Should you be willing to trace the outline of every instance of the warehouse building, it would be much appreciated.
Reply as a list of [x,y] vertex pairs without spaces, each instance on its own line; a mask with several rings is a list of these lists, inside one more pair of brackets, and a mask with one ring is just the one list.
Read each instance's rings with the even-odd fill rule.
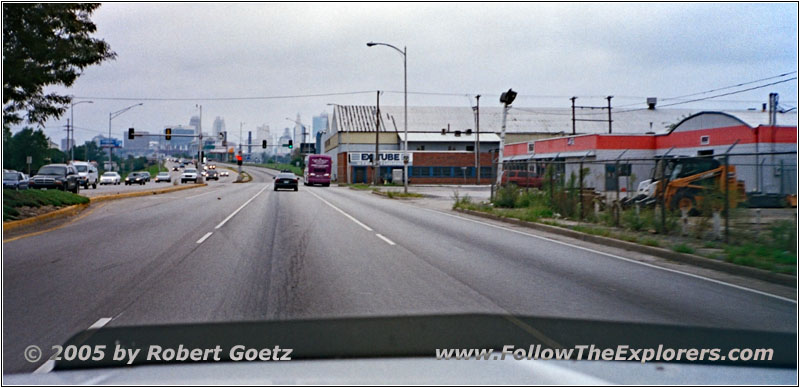
[[[497,159],[502,123],[502,106],[480,107],[480,133],[476,133],[476,117],[472,107],[408,107],[409,180],[413,183],[476,183],[475,143],[478,136],[480,143],[480,184],[488,184],[494,181],[491,159]],[[335,105],[329,131],[324,139],[323,151],[334,160],[334,179],[343,182],[372,182],[371,159],[375,151],[376,133],[375,106],[357,106]],[[608,112],[598,112],[594,110],[576,110],[574,117],[570,108],[513,108],[508,111],[505,143],[526,142],[566,135],[574,130],[577,134],[608,133],[609,123],[600,119],[608,116]],[[382,106],[377,126],[381,168],[380,179],[391,180],[394,170],[402,169],[402,153],[404,137],[403,106]],[[642,133],[651,129],[655,130],[679,121],[695,111],[693,110],[647,110],[634,114],[626,113],[613,117],[613,133]]]
[[[585,176],[585,185],[605,192],[618,191],[629,192],[636,189],[640,181],[650,178],[655,164],[653,160],[666,154],[670,156],[705,156],[712,157],[730,153],[729,163],[736,167],[737,179],[745,181],[745,191],[763,193],[796,194],[797,138],[797,114],[796,110],[789,112],[750,111],[728,112],[705,111],[693,114],[657,133],[625,134],[591,134],[571,136],[562,136],[546,139],[508,144],[504,148],[504,161],[510,169],[529,169],[541,175],[550,163],[564,176],[578,174],[580,161],[589,172]],[[616,175],[620,176],[618,188]]]

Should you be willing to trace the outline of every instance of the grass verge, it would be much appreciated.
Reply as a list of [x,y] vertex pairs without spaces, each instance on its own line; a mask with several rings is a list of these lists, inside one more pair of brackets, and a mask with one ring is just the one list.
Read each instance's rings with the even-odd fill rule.
[[32,189],[16,191],[15,190],[3,189],[3,221],[16,219],[20,214],[17,208],[24,207],[34,207],[49,206],[61,207],[78,204],[84,204],[89,202],[89,198],[71,193],[58,190],[49,190],[45,191]]

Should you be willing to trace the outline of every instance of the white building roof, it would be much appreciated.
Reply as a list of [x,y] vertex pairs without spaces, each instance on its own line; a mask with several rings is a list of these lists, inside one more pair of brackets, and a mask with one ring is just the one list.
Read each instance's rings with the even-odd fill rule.
[[[612,133],[631,134],[640,134],[648,132],[663,133],[668,131],[670,125],[679,123],[683,119],[704,110],[700,109],[641,109],[628,107],[616,109],[612,108]],[[512,106],[508,112],[506,133],[543,133],[556,135],[572,133],[572,119],[571,108],[529,108]],[[476,129],[475,118],[471,107],[408,107],[408,132],[433,132],[440,133],[442,128],[449,128],[450,134],[456,130]],[[335,105],[331,128],[331,134],[337,131],[356,132],[375,132],[375,106],[359,106]],[[604,110],[576,109],[576,119],[602,120],[600,121],[575,121],[576,134],[601,133],[608,133],[608,112]],[[403,106],[381,106],[380,131],[403,132]],[[502,120],[502,106],[480,107],[480,133],[500,133]],[[738,118],[752,127],[767,125],[769,121],[768,112],[745,110],[725,112]],[[777,125],[797,126],[797,110],[790,112],[777,114]]]
[[[423,133],[417,132],[408,132],[408,142],[424,142],[428,143],[435,142],[466,142],[471,143],[475,142],[476,137],[474,132],[468,135],[462,132],[460,136],[456,136],[455,133],[451,132],[444,134],[432,132]],[[500,138],[496,133],[483,133],[482,131],[478,139],[482,142],[499,142]],[[405,135],[402,131],[397,133],[401,141],[405,141]]]

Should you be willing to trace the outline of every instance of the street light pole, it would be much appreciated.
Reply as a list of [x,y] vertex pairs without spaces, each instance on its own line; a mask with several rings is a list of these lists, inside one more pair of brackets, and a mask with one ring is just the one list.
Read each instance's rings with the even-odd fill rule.
[[371,47],[378,45],[382,45],[390,47],[394,49],[403,55],[404,73],[404,133],[403,152],[404,174],[404,193],[408,193],[408,165],[409,159],[408,152],[407,107],[407,47],[405,46],[402,50],[390,44],[370,42],[366,46]]
[[[117,111],[109,113],[109,141],[111,138],[111,123],[113,118],[115,118],[129,110],[137,106],[143,105],[143,103],[139,103],[127,107]],[[112,157],[112,153],[113,145],[109,149],[109,161],[108,159],[109,167],[109,171],[113,171]]]
[[[74,121],[74,106],[83,103],[93,103],[93,101],[80,101],[71,103],[70,108],[70,113],[71,117],[69,123],[69,127],[70,131],[68,131],[68,142],[70,142],[71,155],[70,157],[71,161],[74,160],[74,148],[75,144],[74,135],[74,130],[75,126]],[[71,134],[71,143],[70,140],[70,132]],[[88,154],[87,157],[88,160]]]
[[480,95],[476,95],[475,119],[476,123],[476,132],[475,149],[476,181],[476,185],[480,185],[480,156],[479,123],[479,103]]

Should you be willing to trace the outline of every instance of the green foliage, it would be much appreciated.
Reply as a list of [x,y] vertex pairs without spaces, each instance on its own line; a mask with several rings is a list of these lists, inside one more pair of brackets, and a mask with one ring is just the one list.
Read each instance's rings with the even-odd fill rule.
[[393,191],[387,191],[386,193],[387,197],[392,198],[419,198],[424,197],[424,195],[419,193],[408,192],[408,193]]
[[3,189],[3,221],[8,220],[20,215],[16,209],[23,206],[38,207],[49,205],[58,207],[77,204],[84,204],[89,202],[89,198],[78,195],[68,192],[57,190],[49,190],[45,191],[32,189],[19,191],[7,189]]
[[50,149],[47,136],[40,130],[34,130],[28,127],[24,128],[20,131],[13,135],[8,127],[3,127],[3,169],[12,169],[28,173],[27,172],[26,156],[32,156],[31,173],[34,174],[42,165],[53,163],[63,163],[66,159],[65,154],[57,149]]
[[691,254],[695,252],[694,248],[684,243],[679,243],[681,244],[677,244],[672,247],[675,252]]
[[640,214],[637,214],[635,209],[629,209],[622,212],[622,218],[621,216],[623,226],[634,231],[638,231],[642,230],[647,227],[647,219]]
[[519,197],[519,190],[514,184],[503,186],[496,190],[494,198],[492,202],[496,207],[511,208],[515,207],[516,202]]
[[288,170],[292,171],[296,175],[303,176],[303,168],[294,166],[294,164],[274,163],[268,163],[266,164],[254,164],[257,166],[264,167],[277,170]]
[[21,123],[23,118],[20,112],[24,112],[28,122],[42,124],[50,117],[58,117],[65,112],[72,97],[55,93],[45,94],[45,88],[60,85],[70,87],[86,67],[111,59],[116,56],[107,43],[90,35],[96,31],[96,26],[89,17],[101,4],[94,3],[3,3],[3,118],[4,126]]
[[788,252],[794,252],[795,256],[797,252],[797,230],[793,222],[788,220],[774,222],[770,227],[770,235],[773,247],[784,250]]

